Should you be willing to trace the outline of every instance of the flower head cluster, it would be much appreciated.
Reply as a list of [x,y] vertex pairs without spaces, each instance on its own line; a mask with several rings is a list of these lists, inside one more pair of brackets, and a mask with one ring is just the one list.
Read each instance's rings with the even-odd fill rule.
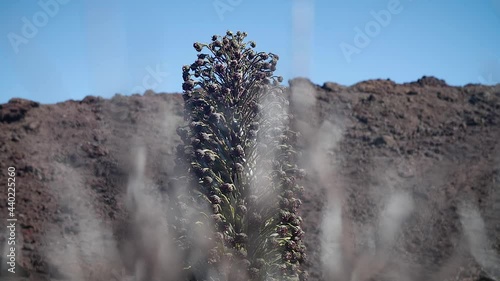
[[[228,105],[233,106],[241,105],[247,102],[255,93],[249,93],[255,91],[259,85],[274,84],[276,85],[283,81],[282,77],[272,75],[274,74],[279,57],[273,53],[257,52],[253,49],[257,46],[254,42],[243,42],[247,35],[245,32],[238,32],[235,34],[229,30],[224,37],[216,35],[212,36],[212,42],[207,44],[199,43],[194,43],[193,46],[198,53],[196,61],[189,65],[183,66],[183,89],[187,98],[198,89],[202,89],[213,99]],[[206,49],[209,53],[201,53]]]

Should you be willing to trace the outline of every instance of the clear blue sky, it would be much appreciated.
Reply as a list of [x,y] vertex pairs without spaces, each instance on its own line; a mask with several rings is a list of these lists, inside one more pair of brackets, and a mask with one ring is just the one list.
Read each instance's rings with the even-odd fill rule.
[[[256,41],[258,50],[280,54],[277,74],[284,76],[285,80],[298,76],[306,76],[319,85],[328,80],[348,85],[367,79],[389,78],[397,82],[414,81],[424,75],[432,75],[444,79],[451,85],[463,85],[469,83],[500,83],[500,0],[319,0],[315,1],[269,0],[190,0],[176,1],[154,0],[0,0],[0,104],[13,97],[22,97],[46,103],[53,103],[71,99],[81,99],[88,94],[110,97],[116,93],[129,94],[151,87],[158,92],[178,92],[181,88],[181,66],[192,62],[196,55],[191,43],[198,41],[209,41],[212,34],[223,34],[227,29],[248,31],[248,39]],[[354,41],[359,30],[370,33],[368,42]],[[376,20],[372,12],[391,15],[390,20]],[[346,50],[355,51],[348,56]]]

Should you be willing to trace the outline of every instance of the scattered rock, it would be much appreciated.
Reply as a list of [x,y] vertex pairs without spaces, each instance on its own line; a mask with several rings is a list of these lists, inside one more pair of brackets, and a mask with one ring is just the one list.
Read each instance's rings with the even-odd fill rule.
[[82,104],[92,104],[97,103],[103,101],[103,98],[90,95],[88,95],[81,101],[79,102]]
[[452,97],[448,94],[445,94],[439,91],[436,94],[439,99],[442,100],[450,102],[455,102],[456,100],[456,99]]
[[384,135],[385,136],[380,136],[376,138],[372,141],[372,144],[378,146],[384,145],[389,147],[393,147],[397,144],[392,136]]
[[87,142],[81,146],[83,151],[85,151],[89,157],[94,158],[100,157],[104,156],[108,154],[108,150],[100,145],[96,144],[93,144],[89,142]]
[[149,89],[145,91],[143,95],[146,96],[154,96],[155,94],[155,92],[153,90]]
[[24,99],[17,98],[13,98],[6,104],[0,105],[0,122],[4,122],[9,123],[16,122],[24,118],[27,112],[31,109],[39,106],[39,103]]
[[368,123],[368,118],[365,116],[361,115],[357,115],[355,116],[361,123],[366,124]]
[[24,126],[25,130],[28,131],[36,131],[40,126],[40,122],[38,121],[33,121],[25,125]]
[[420,86],[443,87],[447,87],[448,86],[445,80],[436,78],[437,77],[429,76],[423,76],[423,77],[417,80],[416,83],[417,84]]
[[314,86],[310,79],[302,77],[298,77],[293,79],[292,79],[288,81],[289,84],[292,88],[296,86],[300,86],[304,84],[305,84],[309,85]]
[[13,134],[12,132],[11,139],[13,142],[19,142],[21,139],[21,137],[19,136],[20,135],[14,132]]
[[322,87],[324,89],[328,91],[334,92],[338,92],[342,91],[345,87],[339,84],[332,82],[325,82]]

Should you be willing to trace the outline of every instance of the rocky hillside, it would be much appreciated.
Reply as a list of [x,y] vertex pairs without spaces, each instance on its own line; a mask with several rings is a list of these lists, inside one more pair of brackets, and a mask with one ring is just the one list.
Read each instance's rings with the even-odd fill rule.
[[[303,153],[301,165],[309,171],[305,184],[307,191],[302,210],[309,255],[310,280],[500,280],[500,86],[467,85],[463,87],[453,87],[434,77],[423,77],[416,82],[397,84],[389,80],[369,80],[347,87],[330,82],[318,86],[303,78],[290,81],[291,96],[290,111],[295,116],[294,127],[301,133],[300,148]],[[0,181],[5,187],[0,195],[0,220],[7,222],[7,167],[16,168],[16,275],[7,272],[8,230],[1,230],[0,241],[2,248],[0,280],[135,280],[132,276],[140,276],[138,280],[175,280],[172,274],[175,263],[168,253],[169,241],[163,218],[168,199],[164,199],[164,190],[169,187],[175,146],[179,141],[174,129],[182,122],[183,99],[180,95],[147,92],[143,95],[123,96],[117,95],[108,100],[89,96],[80,101],[69,101],[48,105],[21,99],[13,99],[0,107]]]

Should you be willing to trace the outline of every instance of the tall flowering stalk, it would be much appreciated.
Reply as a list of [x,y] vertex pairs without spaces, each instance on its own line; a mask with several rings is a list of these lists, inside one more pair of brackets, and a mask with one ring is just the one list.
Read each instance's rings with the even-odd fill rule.
[[[305,259],[304,234],[300,226],[302,219],[297,213],[302,201],[298,198],[304,189],[297,182],[305,173],[295,165],[297,155],[292,146],[296,134],[288,129],[290,118],[286,111],[287,101],[284,88],[280,86],[283,78],[273,75],[279,58],[276,54],[254,51],[256,45],[253,41],[245,42],[246,32],[233,33],[228,31],[225,36],[213,36],[210,44],[194,43],[194,47],[199,54],[194,63],[183,67],[183,83],[186,125],[177,129],[183,142],[178,148],[178,171],[186,171],[187,196],[179,200],[179,214],[185,211],[177,226],[180,244],[192,254],[186,256],[186,267],[190,280],[289,280],[306,280],[306,274],[301,265]],[[190,237],[187,224],[204,225],[209,231],[204,231],[202,236]],[[198,243],[202,238],[209,243]],[[204,250],[192,249],[199,246]],[[196,259],[191,258],[196,251]]]

